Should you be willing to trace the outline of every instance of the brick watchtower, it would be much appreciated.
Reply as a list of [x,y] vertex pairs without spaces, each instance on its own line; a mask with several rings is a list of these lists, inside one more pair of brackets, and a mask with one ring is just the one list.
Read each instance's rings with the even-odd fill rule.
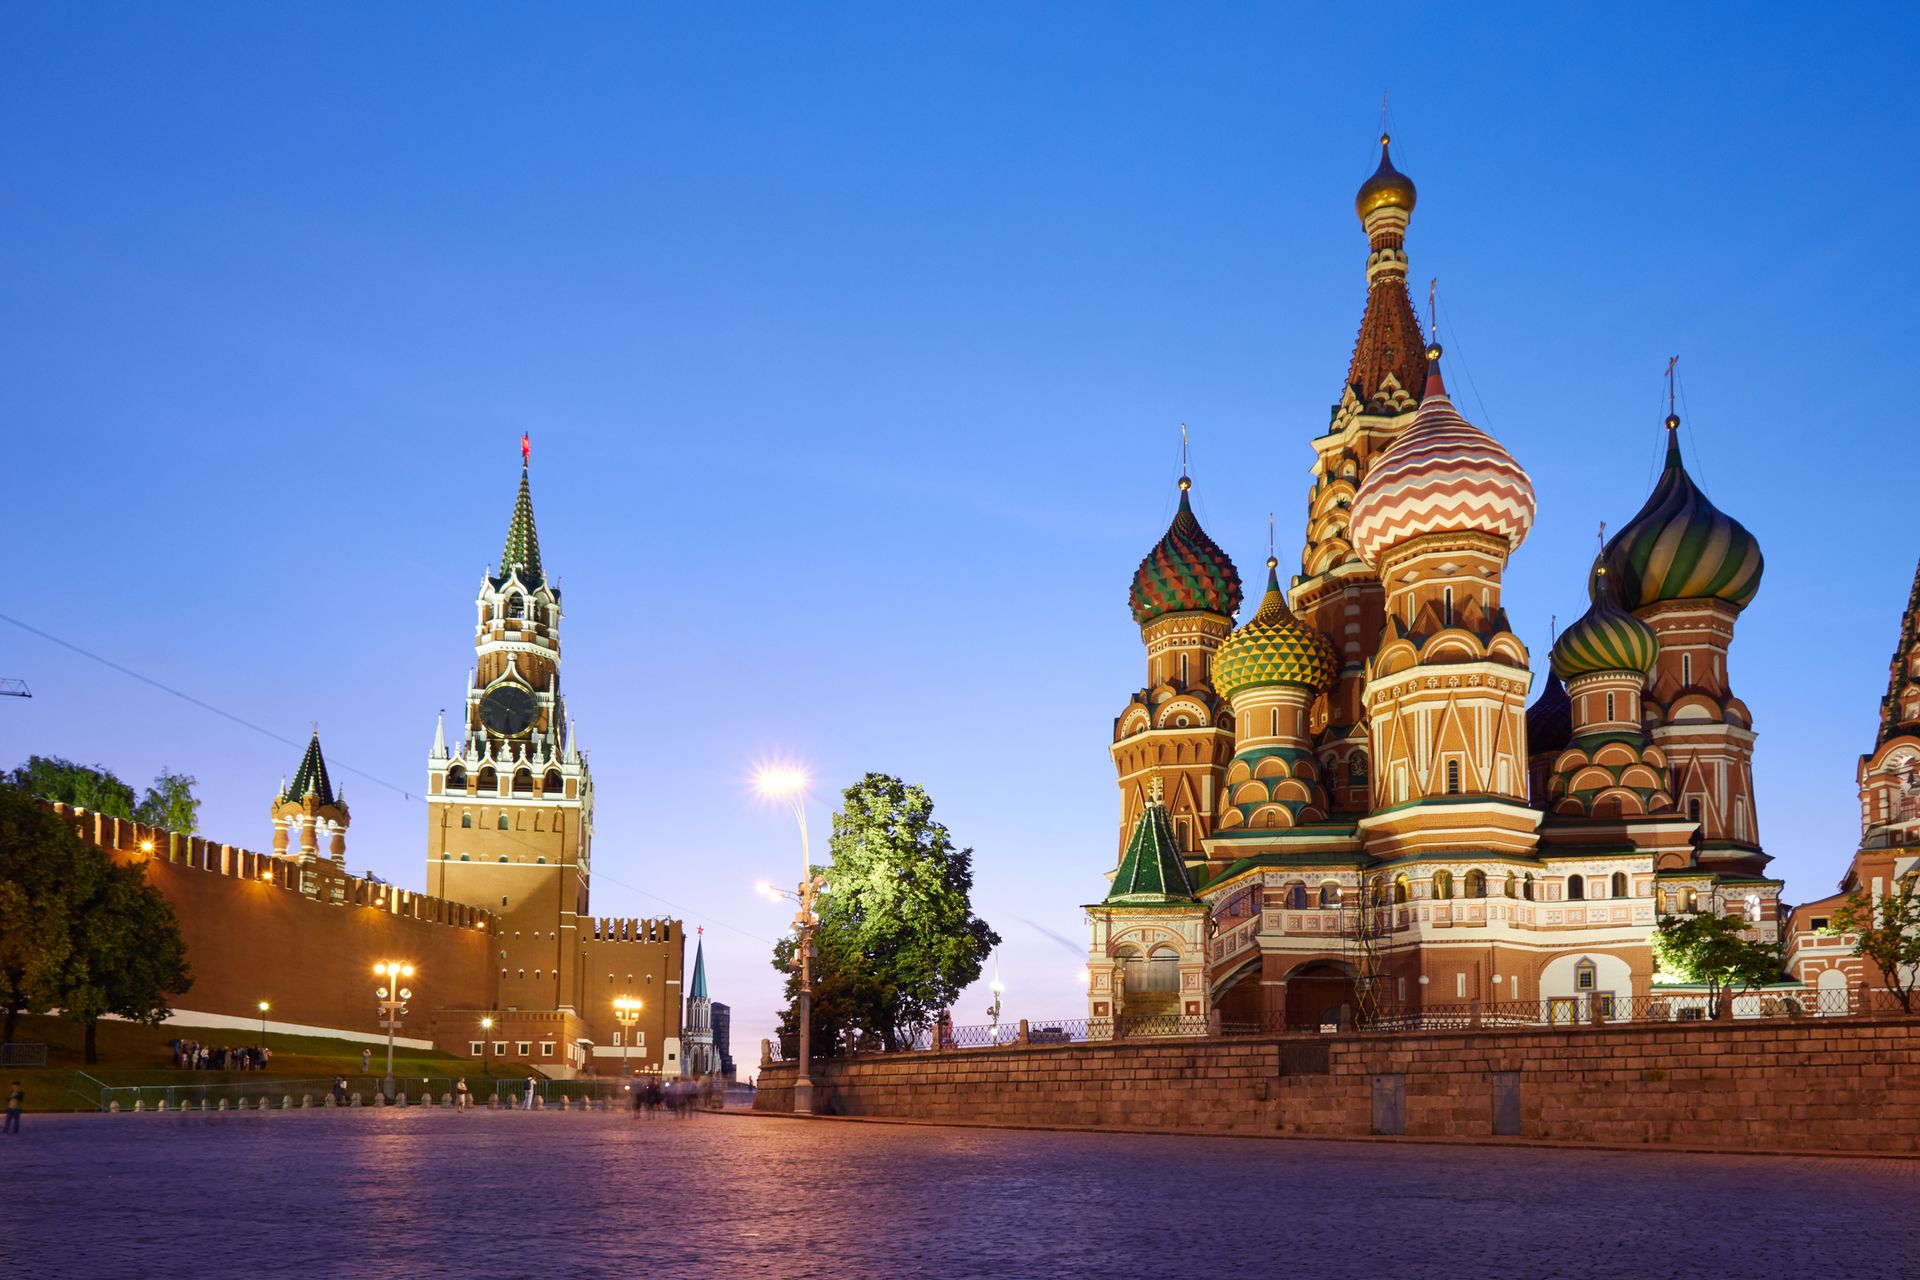
[[429,758],[427,892],[490,910],[500,917],[494,959],[500,971],[499,1002],[509,1010],[578,1012],[583,1001],[581,917],[587,913],[591,862],[593,795],[590,771],[576,744],[559,684],[561,602],[542,564],[530,496],[527,444],[523,438],[523,469],[499,570],[485,575],[476,599],[475,667],[469,680],[459,731],[449,743],[443,716]]

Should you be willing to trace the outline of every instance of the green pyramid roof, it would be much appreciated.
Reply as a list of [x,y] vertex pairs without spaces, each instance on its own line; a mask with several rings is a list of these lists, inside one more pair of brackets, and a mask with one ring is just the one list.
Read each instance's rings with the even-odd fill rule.
[[292,780],[285,793],[286,798],[302,800],[311,788],[322,805],[336,804],[336,796],[331,786],[316,728]]
[[538,586],[544,579],[531,501],[528,467],[524,464],[516,501],[502,556],[498,581],[503,582],[516,568],[520,569],[522,580],[532,586]]
[[1150,901],[1193,901],[1193,895],[1175,839],[1169,814],[1156,782],[1155,789],[1137,823],[1105,900],[1109,903],[1134,903]]

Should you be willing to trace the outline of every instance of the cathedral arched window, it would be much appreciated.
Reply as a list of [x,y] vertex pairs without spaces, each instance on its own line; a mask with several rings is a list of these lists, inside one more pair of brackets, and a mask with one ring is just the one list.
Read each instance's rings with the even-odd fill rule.
[[512,788],[514,795],[531,795],[534,788],[532,773],[530,769],[523,768],[516,771],[513,777]]
[[1567,896],[1569,900],[1575,901],[1584,900],[1585,896],[1585,885],[1582,876],[1575,875],[1569,877],[1567,883]]
[[1530,872],[1525,875],[1522,886],[1524,899],[1528,901],[1534,901],[1536,894],[1534,875]]
[[557,796],[562,793],[564,786],[562,777],[558,770],[551,769],[547,772],[543,785],[543,793],[550,796]]
[[520,619],[526,616],[525,598],[517,594],[508,599],[506,609],[506,617],[513,619]]
[[1609,721],[1615,721],[1616,717],[1616,695],[1612,691],[1605,694],[1605,718]]
[[1465,896],[1469,898],[1480,899],[1487,897],[1487,882],[1485,872],[1474,870],[1467,873],[1465,883]]
[[1393,886],[1393,903],[1398,904],[1404,904],[1408,902],[1411,896],[1411,889],[1410,878],[1404,872],[1394,877]]
[[1431,891],[1433,898],[1440,900],[1450,900],[1453,895],[1453,878],[1451,872],[1444,870],[1434,872],[1431,881]]
[[467,778],[464,768],[459,765],[453,765],[447,772],[445,780],[445,788],[448,792],[465,791]]
[[1319,906],[1323,908],[1339,907],[1340,903],[1340,887],[1337,882],[1327,881],[1320,886],[1318,898]]
[[1288,886],[1285,892],[1286,905],[1290,909],[1305,909],[1307,901],[1307,892],[1304,883],[1295,883]]
[[502,813],[497,820],[497,829],[503,831],[509,830],[509,820],[506,814]]
[[1519,895],[1518,890],[1519,882],[1518,877],[1510,871],[1505,879],[1504,890],[1504,896],[1509,899],[1516,899]]
[[462,814],[461,824],[462,828],[472,829],[473,825],[473,815],[469,812]]
[[1628,896],[1628,878],[1624,872],[1615,872],[1612,877],[1611,887],[1612,891],[1611,896],[1615,898],[1624,898]]
[[498,788],[497,774],[491,766],[483,766],[477,776],[477,788],[480,794],[497,794]]

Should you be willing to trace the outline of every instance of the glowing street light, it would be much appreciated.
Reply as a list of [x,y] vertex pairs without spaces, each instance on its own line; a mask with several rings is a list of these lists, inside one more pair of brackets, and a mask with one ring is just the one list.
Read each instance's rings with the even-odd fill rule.
[[269,1002],[265,1000],[260,1000],[257,1007],[261,1015],[261,1042],[265,1047],[267,1031],[266,1026],[268,1012],[270,1008]]
[[619,997],[613,1001],[616,1019],[621,1023],[625,1033],[622,1038],[622,1076],[630,1075],[630,1069],[628,1055],[633,1039],[633,1028],[639,1018],[644,1003],[639,998]]
[[488,1065],[491,1033],[496,1020],[490,1015],[481,1017],[479,1025],[483,1032],[483,1075],[490,1078],[490,1070]]
[[394,1042],[395,1035],[407,1013],[406,1001],[412,998],[411,990],[400,985],[401,979],[410,979],[415,971],[410,962],[384,961],[374,965],[374,971],[386,984],[377,989],[383,1023],[388,1033],[387,1058],[384,1092],[390,1102],[395,1095],[395,1083],[393,1071]]
[[819,921],[813,910],[813,896],[825,888],[825,878],[813,872],[804,804],[809,780],[805,772],[793,767],[771,767],[759,769],[754,782],[761,795],[785,802],[796,820],[801,840],[802,874],[797,893],[787,894],[762,881],[762,892],[771,898],[792,897],[800,908],[793,922],[797,933],[798,988],[796,1006],[797,1040],[797,1069],[792,1110],[799,1115],[812,1113],[812,1083],[810,1075],[811,1037],[811,965],[814,929]]

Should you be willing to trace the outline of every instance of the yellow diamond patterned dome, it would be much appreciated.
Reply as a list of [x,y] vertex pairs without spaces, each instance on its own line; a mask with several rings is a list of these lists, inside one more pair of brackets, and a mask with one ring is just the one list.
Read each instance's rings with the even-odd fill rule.
[[1270,558],[1267,591],[1254,617],[1233,632],[1216,653],[1211,674],[1216,694],[1230,700],[1238,691],[1265,684],[1294,684],[1319,692],[1331,684],[1338,666],[1332,643],[1318,631],[1301,622],[1292,612],[1277,581],[1277,560]]

